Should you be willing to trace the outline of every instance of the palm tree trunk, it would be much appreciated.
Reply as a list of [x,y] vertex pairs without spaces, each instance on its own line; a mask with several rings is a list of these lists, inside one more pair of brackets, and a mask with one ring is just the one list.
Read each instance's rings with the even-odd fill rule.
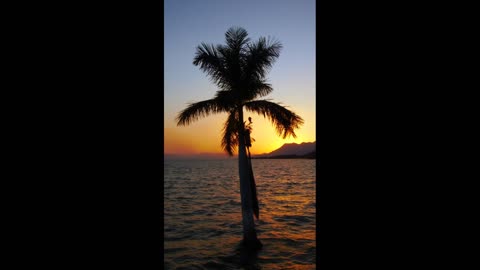
[[255,229],[255,225],[253,217],[253,201],[251,185],[250,176],[249,170],[250,170],[247,158],[246,151],[245,140],[243,116],[243,109],[240,107],[239,112],[240,127],[239,136],[239,148],[238,155],[239,165],[240,187],[242,210],[243,236],[243,241],[246,246],[254,248],[258,248],[262,246],[261,242],[258,240],[257,235]]

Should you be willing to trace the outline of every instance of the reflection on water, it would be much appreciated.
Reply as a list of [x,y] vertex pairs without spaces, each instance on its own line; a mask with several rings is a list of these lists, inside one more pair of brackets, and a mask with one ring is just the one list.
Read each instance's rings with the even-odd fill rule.
[[260,209],[260,220],[256,220],[257,234],[263,245],[261,250],[254,252],[243,249],[240,245],[242,238],[241,207],[239,189],[238,162],[234,159],[227,160],[191,160],[165,161],[164,196],[164,251],[165,269],[315,269],[315,160],[252,160],[256,183]]

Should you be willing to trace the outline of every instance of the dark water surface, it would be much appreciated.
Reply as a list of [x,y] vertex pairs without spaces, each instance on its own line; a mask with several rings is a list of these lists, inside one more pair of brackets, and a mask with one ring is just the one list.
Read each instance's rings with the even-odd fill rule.
[[240,191],[237,160],[232,158],[227,160],[166,160],[164,164],[164,262],[165,269],[315,269],[315,160],[292,159],[262,160],[252,160],[260,208],[260,218],[256,223],[257,234],[264,247],[259,252],[251,253],[241,248],[242,233]]

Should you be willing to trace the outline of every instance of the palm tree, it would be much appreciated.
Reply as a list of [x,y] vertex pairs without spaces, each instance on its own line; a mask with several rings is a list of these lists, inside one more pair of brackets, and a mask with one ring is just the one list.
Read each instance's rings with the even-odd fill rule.
[[303,123],[303,119],[299,116],[281,105],[268,100],[257,100],[273,91],[272,86],[266,82],[266,75],[279,55],[282,46],[279,42],[261,37],[257,42],[250,42],[247,31],[238,27],[232,27],[225,33],[226,45],[210,45],[203,43],[197,48],[193,63],[206,73],[219,88],[214,98],[190,104],[176,116],[177,125],[187,125],[207,115],[226,112],[228,116],[223,128],[222,148],[232,157],[238,146],[238,154],[243,231],[243,243],[248,247],[258,248],[262,246],[256,235],[253,217],[255,198],[254,199],[255,189],[253,179],[253,175],[246,152],[246,140],[248,130],[245,124],[243,110],[256,113],[269,119],[273,124],[279,136],[285,138],[289,136],[297,137],[294,131]]

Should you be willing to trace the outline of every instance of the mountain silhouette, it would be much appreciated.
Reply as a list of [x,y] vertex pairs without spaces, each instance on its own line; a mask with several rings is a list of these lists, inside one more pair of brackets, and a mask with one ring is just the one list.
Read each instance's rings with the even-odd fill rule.
[[300,144],[294,143],[287,143],[282,146],[278,149],[266,154],[258,155],[253,156],[252,158],[297,158],[301,157],[306,158],[316,158],[316,142],[305,142]]

